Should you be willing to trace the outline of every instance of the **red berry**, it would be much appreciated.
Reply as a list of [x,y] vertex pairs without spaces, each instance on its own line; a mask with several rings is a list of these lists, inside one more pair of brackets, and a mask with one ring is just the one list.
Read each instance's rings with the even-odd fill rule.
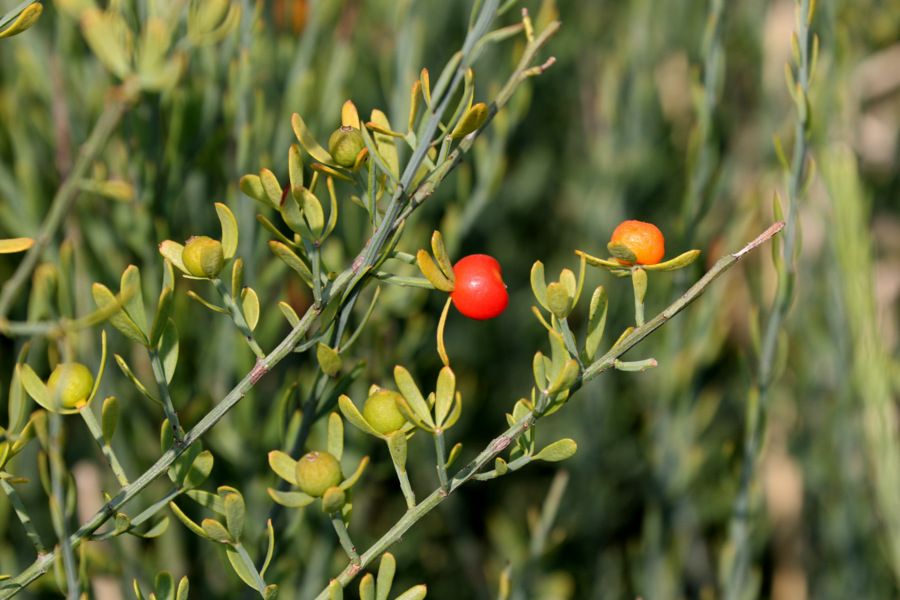
[[450,293],[453,303],[462,314],[472,319],[481,320],[489,319],[500,315],[506,308],[508,304],[508,293],[502,279],[500,265],[493,257],[481,254],[466,256],[456,263],[453,268],[456,280],[455,287]]

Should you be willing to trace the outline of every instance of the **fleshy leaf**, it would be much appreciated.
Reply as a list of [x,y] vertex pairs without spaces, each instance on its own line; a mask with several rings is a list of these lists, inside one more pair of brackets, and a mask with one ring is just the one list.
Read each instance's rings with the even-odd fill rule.
[[34,242],[33,238],[22,237],[18,238],[0,239],[0,254],[4,254],[22,252],[33,246]]
[[313,288],[313,275],[309,268],[287,245],[277,241],[269,241],[268,243],[270,248],[275,255],[284,262],[292,269],[299,274],[304,281],[309,287]]
[[163,334],[161,337],[158,350],[167,383],[171,383],[177,363],[178,359],[179,344],[177,328],[173,319],[169,318]]
[[568,458],[575,454],[577,447],[577,443],[570,439],[562,439],[547,446],[534,456],[534,460],[542,460],[548,462],[557,462]]
[[42,13],[44,7],[38,2],[29,5],[21,12],[13,23],[6,29],[0,32],[0,38],[15,36],[25,31],[34,25]]
[[318,143],[308,129],[303,120],[297,113],[293,113],[291,121],[293,130],[303,148],[316,160],[322,163],[332,165],[333,163],[330,155],[327,150]]
[[419,249],[416,257],[419,268],[422,273],[435,288],[441,291],[450,292],[455,288],[454,283],[449,280],[425,249]]
[[297,462],[284,452],[277,450],[269,451],[268,457],[269,465],[276,474],[283,479],[294,485],[298,485],[296,477],[296,472]]
[[595,289],[590,302],[589,317],[584,353],[584,362],[589,363],[593,361],[602,338],[604,332],[606,320],[608,304],[608,298],[604,286],[600,286]]
[[343,426],[343,421],[338,413],[332,412],[329,416],[328,423],[327,446],[327,451],[339,461],[343,458],[343,439],[344,435]]
[[267,490],[270,496],[277,503],[290,508],[302,508],[312,503],[316,499],[304,493],[297,491],[280,491],[269,487]]
[[225,508],[226,525],[228,531],[234,540],[239,541],[242,537],[246,512],[245,504],[243,499],[239,493],[229,493],[225,495],[223,500]]
[[547,295],[547,286],[545,277],[544,264],[540,261],[536,261],[532,267],[530,277],[532,289],[535,296],[538,301],[544,309],[549,310]]
[[149,340],[143,332],[125,311],[122,307],[114,311],[112,307],[120,302],[107,287],[99,283],[94,283],[92,287],[92,294],[96,304],[101,311],[108,308],[113,311],[108,318],[111,323],[124,335],[133,341],[137,342],[146,347],[149,345]]
[[225,262],[229,261],[234,255],[236,251],[238,243],[238,227],[234,215],[225,204],[217,202],[215,206],[222,230],[222,236],[221,240],[224,257]]
[[239,182],[239,187],[244,194],[262,203],[277,209],[277,205],[273,205],[266,192],[260,177],[257,175],[248,174],[243,176]]
[[260,314],[260,305],[258,296],[252,288],[248,287],[244,287],[240,294],[242,305],[242,309],[246,322],[252,332],[254,330],[258,322]]
[[189,274],[189,273],[183,262],[183,257],[184,246],[171,240],[166,240],[159,244],[159,250],[161,255],[170,261],[172,265],[173,265],[185,274]]
[[346,420],[359,429],[364,432],[379,438],[386,439],[386,437],[375,430],[365,419],[348,396],[342,394],[338,399],[339,407]]
[[415,383],[410,373],[403,367],[398,365],[394,370],[394,377],[400,391],[420,420],[427,424],[431,430],[434,430],[435,426],[431,413],[419,389]]
[[118,400],[114,397],[107,397],[103,403],[101,415],[101,429],[104,442],[109,445],[115,431],[117,425],[119,410]]

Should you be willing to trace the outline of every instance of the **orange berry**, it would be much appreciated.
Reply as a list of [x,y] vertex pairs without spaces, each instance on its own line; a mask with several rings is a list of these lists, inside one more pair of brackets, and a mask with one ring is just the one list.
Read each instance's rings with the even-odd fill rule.
[[[637,264],[644,265],[654,265],[660,262],[664,254],[664,236],[655,225],[635,220],[628,220],[621,223],[613,232],[611,242],[621,244],[630,249],[635,255]],[[624,265],[630,265],[631,263],[616,258],[618,262]]]

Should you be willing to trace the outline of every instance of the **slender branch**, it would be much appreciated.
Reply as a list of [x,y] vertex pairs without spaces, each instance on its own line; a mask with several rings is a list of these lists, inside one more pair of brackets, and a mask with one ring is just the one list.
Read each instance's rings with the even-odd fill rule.
[[27,252],[13,275],[2,286],[0,293],[0,319],[6,319],[22,287],[29,278],[43,251],[49,244],[78,195],[79,187],[78,182],[84,177],[107,142],[118,126],[125,112],[132,105],[128,90],[123,87],[118,90],[119,96],[111,101],[106,107],[87,140],[81,148],[77,162],[54,196],[47,214],[35,238],[35,243]]
[[[451,493],[475,477],[491,461],[534,425],[540,416],[534,412],[530,412],[495,439],[449,481],[449,487],[445,490],[440,486],[398,520],[393,527],[360,556],[360,562],[348,565],[337,578],[344,588],[363,569],[400,540],[405,532],[437,506]],[[784,228],[784,222],[778,221],[741,250],[722,258],[693,286],[679,299],[643,326],[639,327],[584,371],[580,380],[571,388],[570,397],[586,382],[614,366],[616,360],[702,295],[711,283],[734,265],[751,250],[769,240]],[[315,599],[325,600],[330,597],[326,588]],[[543,402],[539,401],[536,410],[543,410]]]

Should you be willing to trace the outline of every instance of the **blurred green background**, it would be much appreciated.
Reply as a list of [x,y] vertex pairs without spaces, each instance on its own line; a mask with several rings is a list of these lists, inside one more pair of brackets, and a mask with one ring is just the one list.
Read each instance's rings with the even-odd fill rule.
[[[393,551],[399,563],[396,591],[426,583],[430,598],[495,598],[503,569],[510,569],[514,599],[718,598],[741,462],[756,461],[751,550],[761,598],[897,598],[900,504],[877,500],[899,484],[895,400],[900,388],[897,326],[900,265],[897,132],[900,119],[900,1],[820,2],[812,27],[821,42],[818,67],[810,92],[813,127],[809,144],[819,172],[799,208],[802,235],[793,308],[784,322],[783,369],[772,390],[761,455],[742,455],[747,399],[756,370],[755,323],[771,306],[775,275],[767,245],[718,280],[700,299],[626,358],[657,358],[660,367],[643,373],[605,372],[537,428],[538,446],[571,436],[579,452],[563,464],[536,464],[501,479],[467,485],[405,535]],[[548,349],[546,334],[531,312],[530,266],[541,259],[551,280],[563,268],[578,269],[574,249],[602,256],[613,228],[625,218],[654,222],[667,237],[667,258],[697,247],[702,259],[685,272],[650,274],[647,315],[662,311],[724,253],[737,251],[773,222],[773,195],[787,198],[772,135],[792,148],[795,112],[783,78],[795,22],[793,1],[672,2],[595,0],[591,2],[520,2],[498,19],[498,25],[515,24],[526,7],[539,26],[556,17],[563,27],[541,54],[557,62],[522,88],[461,165],[411,219],[399,249],[414,254],[440,226],[454,257],[485,252],[499,259],[511,298],[509,310],[491,322],[473,322],[451,311],[446,331],[448,352],[463,392],[464,412],[448,439],[464,443],[460,466],[506,428],[504,415],[533,386],[532,356]],[[392,0],[246,0],[237,30],[216,45],[190,49],[187,71],[175,89],[142,95],[101,155],[93,176],[128,181],[136,191],[130,202],[83,192],[42,260],[54,263],[63,237],[75,242],[75,313],[91,312],[90,284],[100,282],[115,290],[127,264],[141,267],[145,298],[157,298],[161,284],[159,241],[220,233],[212,202],[225,202],[238,218],[247,283],[257,289],[263,308],[257,339],[269,351],[290,329],[275,305],[286,300],[300,313],[311,301],[301,282],[270,254],[255,215],[267,210],[236,188],[241,176],[266,166],[286,181],[291,113],[300,113],[321,143],[340,122],[340,104],[351,98],[364,118],[377,107],[401,130],[407,120],[410,88],[424,66],[436,77],[465,36],[471,2]],[[35,28],[0,43],[0,237],[35,235],[50,202],[117,81],[93,58],[71,14],[78,2],[48,3]],[[308,394],[313,365],[304,354],[285,361],[203,439],[217,460],[207,489],[231,484],[246,496],[251,550],[264,553],[263,528],[273,508],[265,488],[276,484],[265,455],[283,444],[283,418],[297,407],[280,399],[295,381],[301,398]],[[84,558],[98,599],[130,598],[134,578],[147,590],[158,570],[189,576],[193,598],[252,597],[231,570],[223,552],[194,536],[173,518],[165,535],[153,541],[131,538],[90,545]],[[182,423],[192,426],[250,370],[254,358],[227,320],[186,297],[187,289],[211,298],[203,282],[180,280],[175,312],[182,350],[172,389]],[[367,361],[351,395],[359,405],[371,383],[389,386],[394,364],[402,364],[429,390],[441,365],[433,340],[443,294],[385,286],[369,326],[344,362]],[[287,599],[313,598],[346,563],[327,520],[313,508],[276,515],[277,552],[267,577]],[[384,445],[347,426],[347,465],[368,454],[374,462],[355,489],[351,534],[360,549],[375,541],[406,510]],[[141,396],[109,360],[100,395],[118,397],[124,412],[114,444],[132,478],[157,459],[161,412]],[[71,418],[66,458],[78,483],[81,520],[99,508],[98,486],[112,494],[118,489],[82,424]],[[368,239],[365,216],[341,186],[339,237],[323,251],[339,269]],[[521,40],[490,46],[476,64],[476,101],[490,101],[515,64]],[[17,574],[35,559],[8,501],[0,502],[0,573]],[[604,272],[589,271],[586,286],[606,285],[611,301],[605,348],[633,321],[631,285]],[[32,482],[17,486],[47,536],[46,501],[36,476],[34,447],[7,467]],[[431,441],[416,435],[410,445],[410,476],[420,498],[436,487]],[[107,324],[111,350],[125,357],[145,383],[153,382],[146,355]],[[26,337],[0,337],[0,393],[5,398],[13,365]],[[78,358],[95,369],[99,361],[99,327],[78,337]],[[152,13],[147,1],[111,2],[135,25]],[[551,489],[561,496],[550,528],[540,529],[540,513]],[[46,340],[34,338],[31,361],[38,374],[47,375]],[[125,512],[136,514],[166,492],[158,481]],[[47,575],[20,597],[58,597]],[[9,279],[22,256],[1,256],[0,281]],[[25,320],[29,301],[22,293],[9,318]],[[569,322],[583,333],[587,306],[579,306]],[[706,25],[718,6],[722,13],[716,35]],[[186,501],[179,505],[198,519],[208,515]],[[309,448],[325,444],[317,426]],[[0,14],[19,3],[3,0]]]

